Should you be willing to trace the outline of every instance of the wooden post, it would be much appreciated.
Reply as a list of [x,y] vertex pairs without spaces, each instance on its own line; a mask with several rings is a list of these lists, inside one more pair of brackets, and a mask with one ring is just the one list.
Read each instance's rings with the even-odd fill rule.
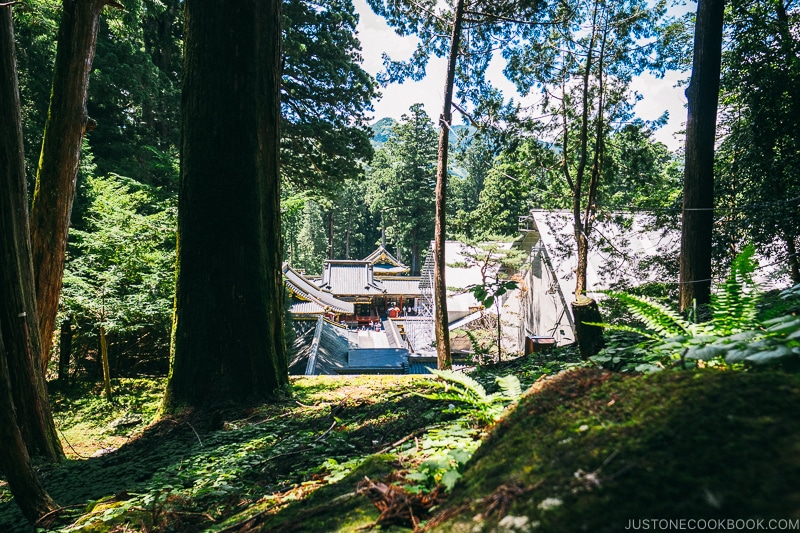
[[106,397],[110,402],[112,398],[110,379],[110,372],[107,343],[104,326],[100,325],[100,342],[101,356],[104,380],[104,386]]
[[69,317],[62,322],[60,330],[60,344],[59,355],[58,378],[59,383],[64,387],[68,384],[69,378],[69,367],[71,356],[71,347],[72,333],[71,322]]
[[596,301],[585,296],[581,296],[571,304],[575,325],[575,331],[581,356],[584,360],[596,354],[604,347],[603,331],[602,327],[586,324],[586,322],[598,323],[602,322],[602,316]]

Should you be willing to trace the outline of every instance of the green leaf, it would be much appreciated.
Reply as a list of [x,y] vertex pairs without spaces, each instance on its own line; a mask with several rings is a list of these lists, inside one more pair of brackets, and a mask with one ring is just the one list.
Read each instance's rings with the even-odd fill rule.
[[759,352],[748,356],[745,360],[757,365],[775,364],[781,362],[782,360],[795,355],[791,349],[783,345],[778,345],[774,349]]
[[442,483],[448,491],[452,489],[459,478],[463,477],[458,471],[454,470],[448,470],[442,477]]
[[693,347],[688,349],[685,358],[687,359],[702,360],[706,361],[723,355],[728,351],[725,347],[714,345],[707,345],[705,346]]

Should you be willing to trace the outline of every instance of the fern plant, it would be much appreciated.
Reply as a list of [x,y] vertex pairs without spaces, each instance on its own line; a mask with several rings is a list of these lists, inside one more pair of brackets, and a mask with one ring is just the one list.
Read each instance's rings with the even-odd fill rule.
[[522,394],[521,384],[516,376],[510,375],[496,378],[500,391],[488,395],[483,385],[464,373],[450,370],[443,370],[429,369],[431,373],[440,379],[425,382],[441,390],[427,394],[417,393],[417,395],[428,399],[466,404],[467,410],[485,422],[495,421],[502,413],[507,404],[518,399]]
[[759,329],[758,310],[761,294],[753,280],[752,275],[757,267],[757,263],[754,259],[755,249],[753,245],[748,245],[736,256],[731,265],[731,271],[729,275],[712,297],[712,318],[708,330],[710,334],[722,336]]
[[800,361],[800,318],[792,314],[781,316],[762,322],[758,319],[758,306],[761,299],[761,293],[751,277],[758,265],[754,259],[755,247],[747,246],[732,262],[730,274],[712,297],[712,316],[710,321],[698,324],[688,321],[676,311],[650,298],[616,291],[603,291],[607,295],[623,303],[637,320],[644,324],[644,328],[615,324],[596,324],[610,330],[636,333],[647,339],[644,343],[622,349],[613,345],[591,359],[602,364],[624,364],[636,370],[651,370],[659,368],[671,360],[723,361],[729,365],[744,363],[758,366],[795,360]]

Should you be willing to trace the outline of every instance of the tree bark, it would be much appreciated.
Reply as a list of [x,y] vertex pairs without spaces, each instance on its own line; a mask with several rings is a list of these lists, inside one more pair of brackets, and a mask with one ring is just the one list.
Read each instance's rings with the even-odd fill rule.
[[46,368],[49,359],[62,282],[69,225],[76,188],[76,182],[81,149],[84,133],[93,126],[86,111],[89,80],[95,49],[100,13],[109,0],[63,0],[62,18],[59,30],[50,105],[44,133],[37,174],[31,218],[33,260],[36,277],[36,293],[41,343],[40,363]]
[[[0,456],[0,469],[8,481],[12,493],[24,516],[32,523],[56,508],[56,504],[47,493],[43,487],[34,469],[15,416],[15,409],[9,408],[13,403],[11,391],[12,387],[7,364],[7,353],[3,340],[3,332],[0,327],[0,407]],[[0,7],[0,11],[8,9]]]
[[281,264],[279,190],[279,159],[281,0],[244,0],[221,7],[210,0],[187,0],[182,116],[183,131],[179,201],[178,267],[171,369],[165,400],[165,412],[172,412],[184,406],[204,409],[220,403],[264,402],[284,393],[289,384],[283,332],[283,290]]
[[598,323],[602,322],[602,316],[596,301],[583,295],[571,304],[575,325],[575,331],[578,342],[579,350],[582,358],[587,359],[592,356],[597,354],[604,347],[603,330],[600,326],[586,324],[586,322]]
[[[43,380],[36,380],[35,371],[39,368],[38,355],[32,342],[37,340],[35,301],[33,297],[33,276],[27,220],[27,203],[20,107],[15,62],[14,39],[10,5],[0,8],[0,122],[3,126],[0,130],[0,469],[8,480],[10,488],[25,517],[32,522],[54,509],[56,505],[43,488],[32,466],[29,451],[20,428],[25,427],[29,436],[36,437],[37,442],[30,442],[31,448],[38,451],[37,444],[55,460],[58,456],[44,425],[33,417],[37,414],[49,414],[38,393],[36,384],[43,385]],[[34,401],[32,406],[22,405],[23,409],[16,408],[20,401]],[[21,424],[20,416],[32,417],[27,424]],[[19,371],[24,367],[30,370],[30,374],[20,375]],[[16,370],[13,383],[10,368],[13,364]],[[25,335],[28,325],[33,329],[33,335]],[[50,419],[54,437],[55,430]]]
[[785,235],[784,238],[787,248],[788,264],[791,277],[793,284],[797,284],[800,283],[800,261],[798,260],[797,249],[795,242],[795,237],[790,235]]
[[696,20],[693,63],[691,80],[686,92],[688,107],[680,263],[680,307],[682,311],[690,309],[695,301],[698,306],[710,304],[714,192],[713,164],[720,79],[722,35],[723,30],[724,0],[699,0]]
[[440,126],[435,194],[436,201],[435,212],[434,257],[434,272],[433,281],[435,318],[434,323],[437,352],[437,369],[450,369],[452,365],[452,356],[450,347],[446,281],[445,276],[446,204],[449,139],[449,132],[452,122],[452,101],[456,64],[460,47],[461,31],[464,7],[464,0],[457,0],[455,7],[444,95],[443,110],[439,120]]
[[0,330],[4,334],[5,358],[12,386],[9,392],[14,402],[8,405],[16,411],[17,422],[29,454],[56,461],[63,455],[50,410],[46,386],[39,357],[40,346],[31,256],[22,134],[13,34],[10,7],[1,7],[0,36],[0,149]]

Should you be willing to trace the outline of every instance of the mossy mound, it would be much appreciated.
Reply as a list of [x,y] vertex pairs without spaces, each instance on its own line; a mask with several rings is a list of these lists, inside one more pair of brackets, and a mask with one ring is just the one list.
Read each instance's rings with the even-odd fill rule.
[[575,531],[620,532],[645,519],[800,519],[800,376],[780,373],[688,372],[667,372],[635,377],[586,368],[569,371],[537,383],[519,404],[495,429],[473,458],[441,513],[427,526],[433,531]]

